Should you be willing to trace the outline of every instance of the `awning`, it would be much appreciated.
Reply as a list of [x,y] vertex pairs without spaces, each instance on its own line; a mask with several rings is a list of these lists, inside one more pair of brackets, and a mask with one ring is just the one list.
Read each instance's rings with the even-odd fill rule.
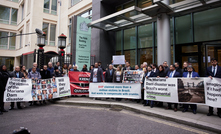
[[88,24],[89,27],[101,29],[107,31],[123,29],[137,25],[149,23],[155,21],[157,16],[162,13],[166,13],[171,16],[177,16],[185,14],[192,12],[203,10],[213,7],[221,6],[221,1],[219,0],[187,0],[170,5],[167,5],[162,2],[162,0],[154,0],[154,5],[141,9],[141,8],[134,6],[128,8],[96,20]]

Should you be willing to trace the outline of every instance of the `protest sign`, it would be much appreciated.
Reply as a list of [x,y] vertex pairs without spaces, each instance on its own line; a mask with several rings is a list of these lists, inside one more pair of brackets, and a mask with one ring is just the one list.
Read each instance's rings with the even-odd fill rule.
[[54,93],[53,98],[56,98],[66,96],[70,96],[71,94],[70,88],[70,84],[69,77],[58,77],[57,76],[55,85],[57,85],[57,91],[58,92]]
[[217,78],[209,79],[211,78],[205,78],[204,80],[205,92],[205,96],[206,104],[213,107],[217,107],[221,108],[221,79]]
[[28,101],[32,100],[30,88],[32,86],[31,81],[30,79],[25,79],[13,78],[9,78],[7,82],[6,89],[4,93],[4,102],[15,102],[24,101]]
[[89,88],[89,97],[101,97],[108,98],[106,97],[117,98],[125,98],[140,99],[141,97],[141,84],[139,83],[130,84],[120,83],[90,83]]
[[112,59],[113,59],[113,65],[116,65],[125,64],[125,55],[114,55]]
[[178,102],[177,82],[177,78],[145,78],[144,89],[145,87],[144,95],[144,99],[147,100],[165,101],[166,102]]
[[129,70],[125,70],[123,74],[123,82],[126,83],[138,83],[142,82],[144,74],[144,72],[143,71]]
[[69,76],[71,84],[72,83],[89,83],[90,73],[88,72],[79,72],[69,71]]

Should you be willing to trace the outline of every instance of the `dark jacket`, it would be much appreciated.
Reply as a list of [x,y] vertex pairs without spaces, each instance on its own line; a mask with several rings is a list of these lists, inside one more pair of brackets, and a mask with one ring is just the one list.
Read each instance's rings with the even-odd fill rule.
[[86,68],[82,68],[82,70],[80,71],[84,72],[88,72],[88,69]]
[[116,70],[112,69],[112,75],[110,75],[110,70],[108,69],[105,74],[105,82],[112,82],[113,80],[113,76],[115,71]]
[[[38,68],[36,68],[36,71],[40,73],[40,69]],[[32,68],[29,68],[28,73],[32,71]]]
[[42,70],[41,72],[40,70],[41,78],[41,79],[45,79],[52,78],[52,75],[50,71],[48,70]]
[[120,79],[120,81],[118,81],[116,80],[117,76],[116,75],[117,71],[115,71],[113,77],[113,82],[118,83],[122,83],[123,77],[123,72],[121,72]]
[[207,77],[210,76],[218,78],[221,78],[221,67],[217,65],[217,70],[215,76],[214,75],[212,71],[212,66],[211,66],[207,68],[206,75]]
[[[132,67],[131,66],[129,70],[136,70]],[[127,67],[124,67],[123,70],[127,70]]]
[[156,74],[157,78],[158,76],[161,77],[166,77],[166,75],[165,71],[158,71]]
[[[200,77],[198,73],[193,71],[192,74],[192,78],[196,77]],[[184,76],[186,78],[188,74],[188,72],[184,72],[183,74],[183,78]]]
[[170,70],[169,67],[164,67],[164,71],[166,75]]
[[0,73],[0,93],[4,92],[5,88],[4,90],[3,81],[3,76],[1,72]]
[[[102,68],[98,67],[97,76],[97,82],[103,82],[104,80],[103,72]],[[93,81],[93,75],[94,67],[91,71],[90,80],[92,83]]]
[[[175,77],[182,77],[182,75],[178,72],[176,70],[172,78]],[[168,76],[169,77],[171,72],[170,70],[166,76]]]
[[2,80],[3,78],[2,82],[4,90],[5,92],[6,83],[7,85],[8,78],[10,78],[10,73],[7,71],[3,71],[1,72],[2,74]]
[[52,76],[54,72],[54,68],[53,67],[51,68],[48,67],[47,70],[50,71],[50,72]]
[[[13,71],[10,75],[11,78],[17,78],[16,71]],[[23,76],[25,75],[21,72],[19,72],[19,78],[25,77]]]
[[55,70],[54,75],[54,77],[63,77],[61,73],[60,72],[56,72]]
[[[150,74],[148,77],[156,77],[156,72],[155,74],[152,70]],[[148,74],[148,71],[145,75],[145,78]]]
[[177,69],[176,67],[176,72],[179,72],[182,76],[183,72],[182,69],[178,67]]

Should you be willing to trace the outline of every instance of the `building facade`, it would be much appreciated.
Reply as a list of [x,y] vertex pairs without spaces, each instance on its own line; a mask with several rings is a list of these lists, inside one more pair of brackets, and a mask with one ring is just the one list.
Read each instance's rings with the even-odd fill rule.
[[[58,36],[63,32],[67,37],[66,46],[67,46],[65,50],[67,54],[70,54],[71,38],[71,20],[72,16],[79,16],[91,18],[92,8],[92,0],[0,0],[0,37],[12,36],[18,34],[35,33],[36,28],[40,29],[46,33],[46,43],[44,48],[45,56],[45,65],[49,61],[55,62],[59,59],[55,56],[58,56],[58,48],[57,44],[58,40]],[[37,61],[37,54],[38,46],[36,45],[37,39],[37,34],[31,34],[29,35],[25,35],[0,39],[0,64],[6,64],[10,71],[12,71],[14,66],[20,65],[24,65],[28,68],[32,67],[33,62]],[[71,60],[67,57],[66,59]]]

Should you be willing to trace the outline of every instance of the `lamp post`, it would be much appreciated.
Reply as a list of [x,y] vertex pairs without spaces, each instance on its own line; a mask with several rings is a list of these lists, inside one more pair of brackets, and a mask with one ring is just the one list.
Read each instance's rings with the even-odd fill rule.
[[44,51],[43,47],[45,46],[45,39],[46,35],[45,32],[39,31],[37,31],[38,30],[40,29],[36,29],[36,31],[37,35],[37,44],[39,48],[38,49],[38,56],[37,63],[39,68],[42,69],[44,64]]
[[58,48],[60,48],[59,55],[59,60],[61,67],[63,67],[64,61],[65,52],[64,49],[66,46],[66,41],[67,35],[66,37],[63,33],[59,36],[58,37]]

